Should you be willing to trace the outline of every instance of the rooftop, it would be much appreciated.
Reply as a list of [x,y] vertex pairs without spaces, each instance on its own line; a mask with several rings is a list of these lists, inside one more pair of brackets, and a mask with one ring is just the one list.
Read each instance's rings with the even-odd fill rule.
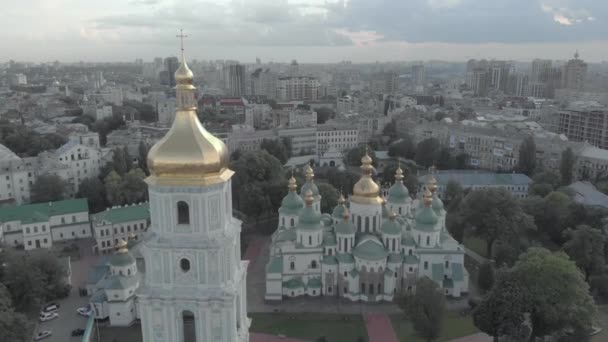
[[[451,180],[459,182],[464,187],[475,185],[527,185],[533,182],[526,174],[515,173],[501,174],[488,172],[466,171],[461,170],[455,171],[447,170],[436,173],[435,177],[439,185],[446,185]],[[419,184],[420,183],[426,184],[428,175],[418,177]]]
[[51,216],[61,215],[84,212],[89,212],[87,199],[70,199],[61,201],[13,206],[0,208],[0,222],[19,221],[23,224],[39,222],[47,222]]
[[134,205],[120,207],[108,208],[104,211],[94,215],[92,215],[92,220],[96,226],[103,223],[101,222],[107,222],[113,224],[132,221],[148,219],[150,216],[148,203],[143,203]]

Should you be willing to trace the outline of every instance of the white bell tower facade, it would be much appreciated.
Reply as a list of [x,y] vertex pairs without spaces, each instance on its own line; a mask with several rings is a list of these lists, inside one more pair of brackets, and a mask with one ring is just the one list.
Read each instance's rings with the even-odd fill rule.
[[241,261],[240,244],[241,222],[232,216],[231,179],[234,172],[228,169],[228,152],[224,144],[204,129],[197,118],[192,72],[188,69],[182,52],[182,62],[175,75],[178,106],[174,123],[167,135],[152,147],[148,155],[148,164],[151,174],[148,178],[151,225],[141,248],[145,263],[145,275],[143,283],[138,290],[137,297],[144,342],[249,342],[246,287],[247,261]]

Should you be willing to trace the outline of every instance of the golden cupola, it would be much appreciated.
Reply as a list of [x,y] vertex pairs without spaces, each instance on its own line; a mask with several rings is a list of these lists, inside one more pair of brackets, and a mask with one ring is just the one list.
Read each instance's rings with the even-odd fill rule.
[[147,159],[150,175],[146,180],[149,184],[182,186],[197,185],[207,185],[219,183],[230,179],[234,172],[228,169],[229,153],[225,144],[206,130],[197,118],[195,93],[196,89],[193,85],[193,73],[188,67],[182,50],[182,59],[181,64],[175,73],[176,87],[176,115],[172,126],[168,133],[150,149]]
[[379,196],[380,192],[380,187],[372,178],[372,173],[373,169],[372,160],[366,149],[365,155],[361,158],[361,169],[363,174],[359,180],[354,186],[353,190],[353,194],[351,198],[351,202],[362,204],[381,204],[383,199]]

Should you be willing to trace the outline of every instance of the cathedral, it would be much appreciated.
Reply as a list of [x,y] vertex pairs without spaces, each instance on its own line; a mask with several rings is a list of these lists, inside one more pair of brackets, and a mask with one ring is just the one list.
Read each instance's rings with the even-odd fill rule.
[[202,126],[197,117],[193,74],[187,66],[182,50],[182,63],[175,73],[177,109],[174,122],[168,133],[150,149],[148,156],[148,166],[151,174],[146,180],[148,185],[151,225],[140,241],[120,242],[116,253],[97,268],[101,271],[88,277],[95,279],[89,290],[95,318],[108,319],[111,326],[129,326],[139,318],[144,342],[186,341],[199,342],[248,342],[250,321],[247,315],[246,281],[247,261],[241,261],[240,246],[241,222],[232,216],[231,179],[234,172],[228,168],[229,153],[223,142],[211,134]]
[[306,180],[298,195],[296,180],[292,177],[289,181],[289,193],[283,198],[279,213],[279,227],[272,236],[269,261],[266,267],[266,301],[281,300],[285,297],[310,296],[333,296],[368,302],[391,301],[397,295],[415,291],[416,280],[425,276],[435,281],[447,296],[458,297],[468,292],[469,275],[464,266],[464,248],[446,230],[445,222],[446,212],[441,201],[436,194],[437,186],[435,178],[431,176],[422,199],[413,200],[403,182],[404,176],[400,166],[396,171],[394,184],[389,189],[386,199],[380,195],[380,187],[372,178],[372,160],[367,153],[361,160],[362,177],[354,186],[353,193],[347,202],[342,195],[331,214],[319,212],[321,197],[314,181],[314,170],[308,165],[305,170]]

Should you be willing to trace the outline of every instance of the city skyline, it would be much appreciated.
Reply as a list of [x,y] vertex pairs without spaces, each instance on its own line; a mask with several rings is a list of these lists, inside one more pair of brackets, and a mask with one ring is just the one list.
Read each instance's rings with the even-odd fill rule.
[[[575,49],[589,62],[603,61],[608,51],[606,36],[608,25],[601,25],[608,16],[608,6],[591,1],[558,0],[514,1],[499,0],[488,3],[475,0],[422,0],[406,1],[384,0],[372,3],[360,0],[244,1],[220,1],[214,2],[194,0],[178,1],[160,0],[106,1],[102,4],[84,4],[71,0],[27,0],[10,6],[0,16],[6,26],[11,28],[0,33],[6,48],[0,52],[0,60],[19,60],[37,62],[60,60],[68,62],[82,61],[99,62],[130,61],[140,57],[147,61],[155,56],[178,54],[174,35],[182,26],[189,36],[189,59],[236,59],[247,63],[259,57],[264,61],[289,61],[294,58],[303,63],[334,62],[349,60],[355,63],[437,59],[449,61],[462,61],[472,58],[495,58],[528,61],[535,58],[570,59]],[[38,12],[53,20],[40,20]]]

